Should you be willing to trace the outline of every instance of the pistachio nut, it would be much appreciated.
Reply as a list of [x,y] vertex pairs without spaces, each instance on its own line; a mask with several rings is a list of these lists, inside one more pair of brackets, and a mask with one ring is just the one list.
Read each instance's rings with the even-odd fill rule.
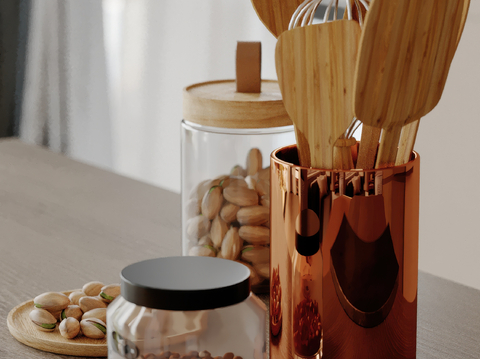
[[249,152],[247,156],[247,175],[253,176],[254,175],[262,169],[262,156],[261,151],[257,148],[252,148]]
[[95,308],[83,314],[83,315],[81,318],[82,320],[92,318],[96,318],[101,320],[106,323],[106,320],[107,308]]
[[217,253],[217,251],[213,246],[209,245],[198,245],[190,248],[189,253],[190,256],[201,256],[212,257],[216,257]]
[[213,221],[212,222],[210,234],[213,244],[216,248],[220,248],[222,244],[222,242],[228,230],[228,226],[226,222],[222,219],[220,215],[217,215]]
[[227,232],[223,240],[221,248],[222,257],[225,259],[234,260],[239,256],[242,246],[242,241],[239,235],[239,230],[237,227],[231,226]]
[[70,300],[65,294],[57,292],[46,292],[34,298],[34,306],[38,308],[44,309],[52,313],[60,311],[66,308],[70,304]]
[[59,328],[60,334],[64,337],[68,339],[72,339],[76,337],[79,334],[80,330],[80,324],[78,320],[72,317],[67,317],[60,323]]
[[188,218],[190,218],[198,215],[199,213],[200,215],[201,207],[199,204],[200,203],[198,200],[194,199],[190,199],[187,203],[185,208],[185,212]]
[[262,224],[262,226],[263,226],[270,229],[270,220],[268,220],[268,221]]
[[106,308],[106,304],[98,297],[88,296],[86,297],[82,297],[79,301],[79,305],[83,312],[85,313],[93,309],[98,308]]
[[101,339],[105,337],[106,333],[106,324],[102,320],[95,318],[89,318],[87,319],[83,319],[80,323],[81,328],[83,335],[89,338],[96,339]]
[[237,214],[237,218],[238,222],[242,225],[251,225],[253,226],[260,225],[268,221],[270,213],[269,208],[261,205],[256,205],[240,208]]
[[269,244],[270,240],[270,229],[263,226],[253,226],[245,225],[240,227],[239,234],[242,239],[251,244],[262,245]]
[[248,188],[235,186],[229,186],[223,190],[223,194],[224,198],[229,202],[241,207],[246,206],[258,205],[258,195],[256,191]]
[[44,309],[36,308],[29,313],[29,317],[39,330],[44,331],[50,332],[54,330],[56,326],[57,319],[48,311]]
[[270,185],[268,181],[263,180],[259,180],[256,182],[256,186],[255,188],[260,196],[268,196],[269,198],[270,192]]
[[62,322],[64,319],[72,317],[79,321],[82,318],[83,312],[79,306],[77,305],[69,305],[68,307],[61,311],[59,318]]
[[234,204],[227,202],[226,202],[220,211],[220,217],[228,224],[236,220],[236,215],[240,207]]
[[270,180],[270,166],[269,166],[265,168],[261,170],[260,170],[256,176],[257,176],[257,180],[263,180],[268,182],[269,184]]
[[246,171],[243,167],[239,165],[235,165],[232,169],[230,173],[230,176],[234,176],[232,177],[238,176],[245,177],[246,175]]
[[196,239],[200,238],[209,233],[211,226],[211,222],[207,217],[202,215],[197,215],[199,216],[194,217],[187,221],[186,228],[188,238]]
[[88,296],[82,291],[74,291],[69,294],[70,303],[74,305],[78,305],[79,299],[83,297]]
[[217,185],[221,182],[220,178],[215,180],[205,180],[197,184],[192,190],[189,195],[189,198],[197,200],[202,200],[206,192],[213,186]]
[[214,219],[219,212],[222,206],[223,202],[223,197],[222,193],[223,189],[221,186],[214,186],[204,195],[201,207],[203,215],[210,220]]
[[248,263],[241,261],[237,261],[240,263],[244,265],[249,268],[250,272],[250,284],[253,286],[259,284],[263,280],[256,271],[253,266]]
[[246,177],[245,178],[245,182],[246,182],[249,189],[256,190],[256,186],[257,182],[252,176],[248,176]]
[[250,245],[248,245],[242,248],[241,255],[242,260],[255,264],[262,263],[268,263],[270,256],[270,249],[269,247]]
[[119,284],[111,284],[105,286],[101,288],[101,291],[99,295],[102,299],[103,301],[107,303],[107,304],[112,302],[119,294],[120,296],[121,289]]
[[210,234],[208,234],[199,239],[198,244],[198,245],[202,246],[203,245],[208,245],[213,246],[213,242],[212,242]]
[[88,296],[96,296],[100,294],[101,290],[101,289],[106,285],[102,283],[97,281],[94,281],[87,283],[83,286],[82,291]]
[[243,177],[235,177],[231,176],[222,181],[220,184],[223,188],[226,188],[230,186],[239,187],[248,187],[248,185]]
[[261,196],[260,203],[261,205],[266,207],[269,208],[270,208],[270,198],[266,196]]
[[222,259],[223,259],[223,256],[221,250],[219,251],[218,252],[216,257]]
[[264,263],[254,264],[254,267],[257,272],[261,277],[265,278],[269,278],[270,270],[270,266],[268,262],[266,263]]

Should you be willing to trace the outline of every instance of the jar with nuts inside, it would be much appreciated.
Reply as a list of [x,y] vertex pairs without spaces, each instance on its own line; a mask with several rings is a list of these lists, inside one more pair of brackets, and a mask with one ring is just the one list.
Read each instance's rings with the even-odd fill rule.
[[237,80],[225,80],[202,83],[187,87],[184,91],[184,118],[182,122],[182,239],[183,255],[217,257],[241,262],[250,269],[252,289],[255,293],[269,292],[270,190],[269,155],[275,149],[295,142],[294,129],[283,105],[281,94],[277,81],[260,80],[260,43],[239,43],[237,47]]
[[123,269],[121,273],[121,295],[110,304],[107,311],[107,338],[109,359],[166,359],[170,358],[203,359],[264,359],[266,355],[266,306],[257,296],[250,291],[250,272],[246,267],[233,261],[204,257],[180,256],[152,259],[132,264]]

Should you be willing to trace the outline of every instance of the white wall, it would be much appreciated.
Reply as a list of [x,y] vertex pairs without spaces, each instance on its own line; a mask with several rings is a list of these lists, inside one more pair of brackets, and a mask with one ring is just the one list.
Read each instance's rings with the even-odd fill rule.
[[452,64],[446,86],[442,98],[436,108],[421,120],[415,149],[420,153],[421,159],[420,249],[420,269],[480,289],[480,234],[478,230],[480,222],[480,186],[478,181],[480,177],[479,159],[480,109],[480,1],[472,0],[463,36]]

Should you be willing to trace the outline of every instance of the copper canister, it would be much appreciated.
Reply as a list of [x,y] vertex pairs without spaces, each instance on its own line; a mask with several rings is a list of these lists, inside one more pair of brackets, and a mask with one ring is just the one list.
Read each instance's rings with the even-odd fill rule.
[[280,359],[301,358],[355,359],[416,358],[416,323],[417,301],[419,196],[419,172],[420,158],[414,151],[408,163],[390,168],[370,170],[325,170],[298,166],[297,147],[293,145],[275,150],[271,156],[271,242],[270,349],[271,357]]

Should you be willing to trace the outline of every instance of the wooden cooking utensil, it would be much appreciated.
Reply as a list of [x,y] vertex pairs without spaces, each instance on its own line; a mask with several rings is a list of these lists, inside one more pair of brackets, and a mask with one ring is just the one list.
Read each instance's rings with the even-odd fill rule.
[[393,0],[385,1],[373,0],[370,5],[362,35],[356,71],[355,90],[355,111],[357,116],[364,124],[384,128],[382,139],[377,157],[376,168],[391,166],[395,163],[396,150],[402,126],[417,119],[427,101],[428,89],[436,75],[433,69],[437,54],[445,46],[440,43],[441,32],[437,29],[445,27],[457,33],[459,24],[447,20],[459,18],[460,13],[454,1],[444,0]]
[[258,16],[262,22],[273,35],[278,38],[282,32],[287,30],[291,18],[297,8],[304,0],[251,0],[253,6]]
[[[410,159],[411,153],[412,153],[418,130],[420,119],[403,126],[399,143],[399,146],[396,158],[395,165],[401,165],[407,163]],[[462,35],[467,17],[470,4],[470,0],[464,0],[462,15],[455,50],[456,51]],[[447,70],[448,73],[448,67]]]
[[353,111],[351,97],[353,93],[353,83],[356,57],[361,30],[357,22],[350,20],[340,20],[332,22],[295,28],[285,32],[278,38],[275,56],[277,73],[285,107],[295,127],[300,164],[303,166],[327,169],[333,168],[333,147],[337,139],[346,131],[353,119]]

